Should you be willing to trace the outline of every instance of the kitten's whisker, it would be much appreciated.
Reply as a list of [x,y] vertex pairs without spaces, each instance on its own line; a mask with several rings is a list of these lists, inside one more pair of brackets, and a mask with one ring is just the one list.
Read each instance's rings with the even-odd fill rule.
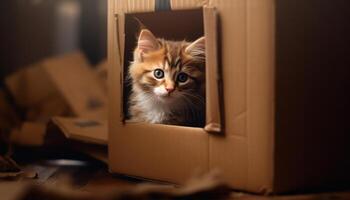
[[200,102],[198,103],[205,104],[205,101],[204,100],[201,96],[197,95],[199,96],[187,93],[184,93],[184,96],[186,96],[190,98],[192,98],[192,100],[195,100]]

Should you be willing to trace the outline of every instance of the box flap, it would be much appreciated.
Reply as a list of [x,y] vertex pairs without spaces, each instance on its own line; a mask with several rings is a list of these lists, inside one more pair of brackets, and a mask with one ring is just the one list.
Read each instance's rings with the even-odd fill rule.
[[75,52],[68,54],[62,56],[48,59],[43,61],[42,64],[48,75],[58,90],[72,110],[74,114],[91,119],[107,119],[107,96],[100,84],[98,77],[81,52]]
[[219,94],[219,87],[221,84],[221,76],[220,72],[218,68],[218,38],[217,34],[218,30],[217,21],[217,14],[215,9],[208,7],[204,7],[203,11],[205,36],[206,46],[212,48],[206,48],[206,75],[206,123],[205,130],[208,132],[221,132],[221,109],[219,102],[222,102],[218,99],[223,98],[223,96]]
[[29,65],[5,78],[5,83],[8,88],[13,96],[16,102],[20,106],[25,107],[29,107],[37,104],[41,102],[45,99],[54,94],[56,90],[54,86],[49,79],[49,78],[43,69],[40,63],[34,63],[36,64]]
[[107,145],[108,138],[107,125],[107,121],[101,120],[80,119],[76,118],[55,117],[51,119],[53,123],[58,126],[58,127],[62,132],[67,139],[70,139],[83,142],[95,144]]

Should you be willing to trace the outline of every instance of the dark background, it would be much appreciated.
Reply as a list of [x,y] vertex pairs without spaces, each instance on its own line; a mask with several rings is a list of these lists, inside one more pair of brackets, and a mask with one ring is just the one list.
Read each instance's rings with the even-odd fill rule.
[[107,23],[107,0],[1,0],[0,5],[0,81],[7,75],[20,68],[46,57],[64,53],[79,49],[83,51],[93,65],[97,63],[106,57]]
[[[323,187],[332,188],[347,185],[350,178],[350,122],[349,118],[350,112],[350,86],[349,82],[350,78],[350,0],[311,0],[303,1],[277,0],[276,5],[276,53],[275,86],[276,98],[275,115],[276,119],[275,153],[276,187],[282,190],[289,186],[306,189],[309,184],[319,188]],[[321,183],[328,183],[327,187]],[[289,180],[288,183],[282,180]]]

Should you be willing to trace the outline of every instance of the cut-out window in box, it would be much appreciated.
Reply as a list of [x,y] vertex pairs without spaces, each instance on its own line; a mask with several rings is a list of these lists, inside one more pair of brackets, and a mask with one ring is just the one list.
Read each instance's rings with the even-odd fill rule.
[[144,122],[206,128],[206,131],[221,132],[218,86],[219,75],[217,67],[217,30],[215,13],[213,9],[195,9],[193,10],[183,10],[125,14],[124,32],[125,36],[124,40],[123,79],[123,117],[126,122]]

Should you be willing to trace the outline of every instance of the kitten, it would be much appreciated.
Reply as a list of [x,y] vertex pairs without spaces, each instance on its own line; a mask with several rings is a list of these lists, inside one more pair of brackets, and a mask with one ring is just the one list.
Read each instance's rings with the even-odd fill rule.
[[157,39],[148,29],[142,29],[138,38],[137,46],[134,51],[134,59],[129,68],[129,76],[132,82],[132,89],[129,101],[129,111],[132,121],[142,121],[152,123],[168,124],[188,126],[203,127],[205,122],[205,38],[202,37],[191,43],[184,41],[170,41],[162,39]]

